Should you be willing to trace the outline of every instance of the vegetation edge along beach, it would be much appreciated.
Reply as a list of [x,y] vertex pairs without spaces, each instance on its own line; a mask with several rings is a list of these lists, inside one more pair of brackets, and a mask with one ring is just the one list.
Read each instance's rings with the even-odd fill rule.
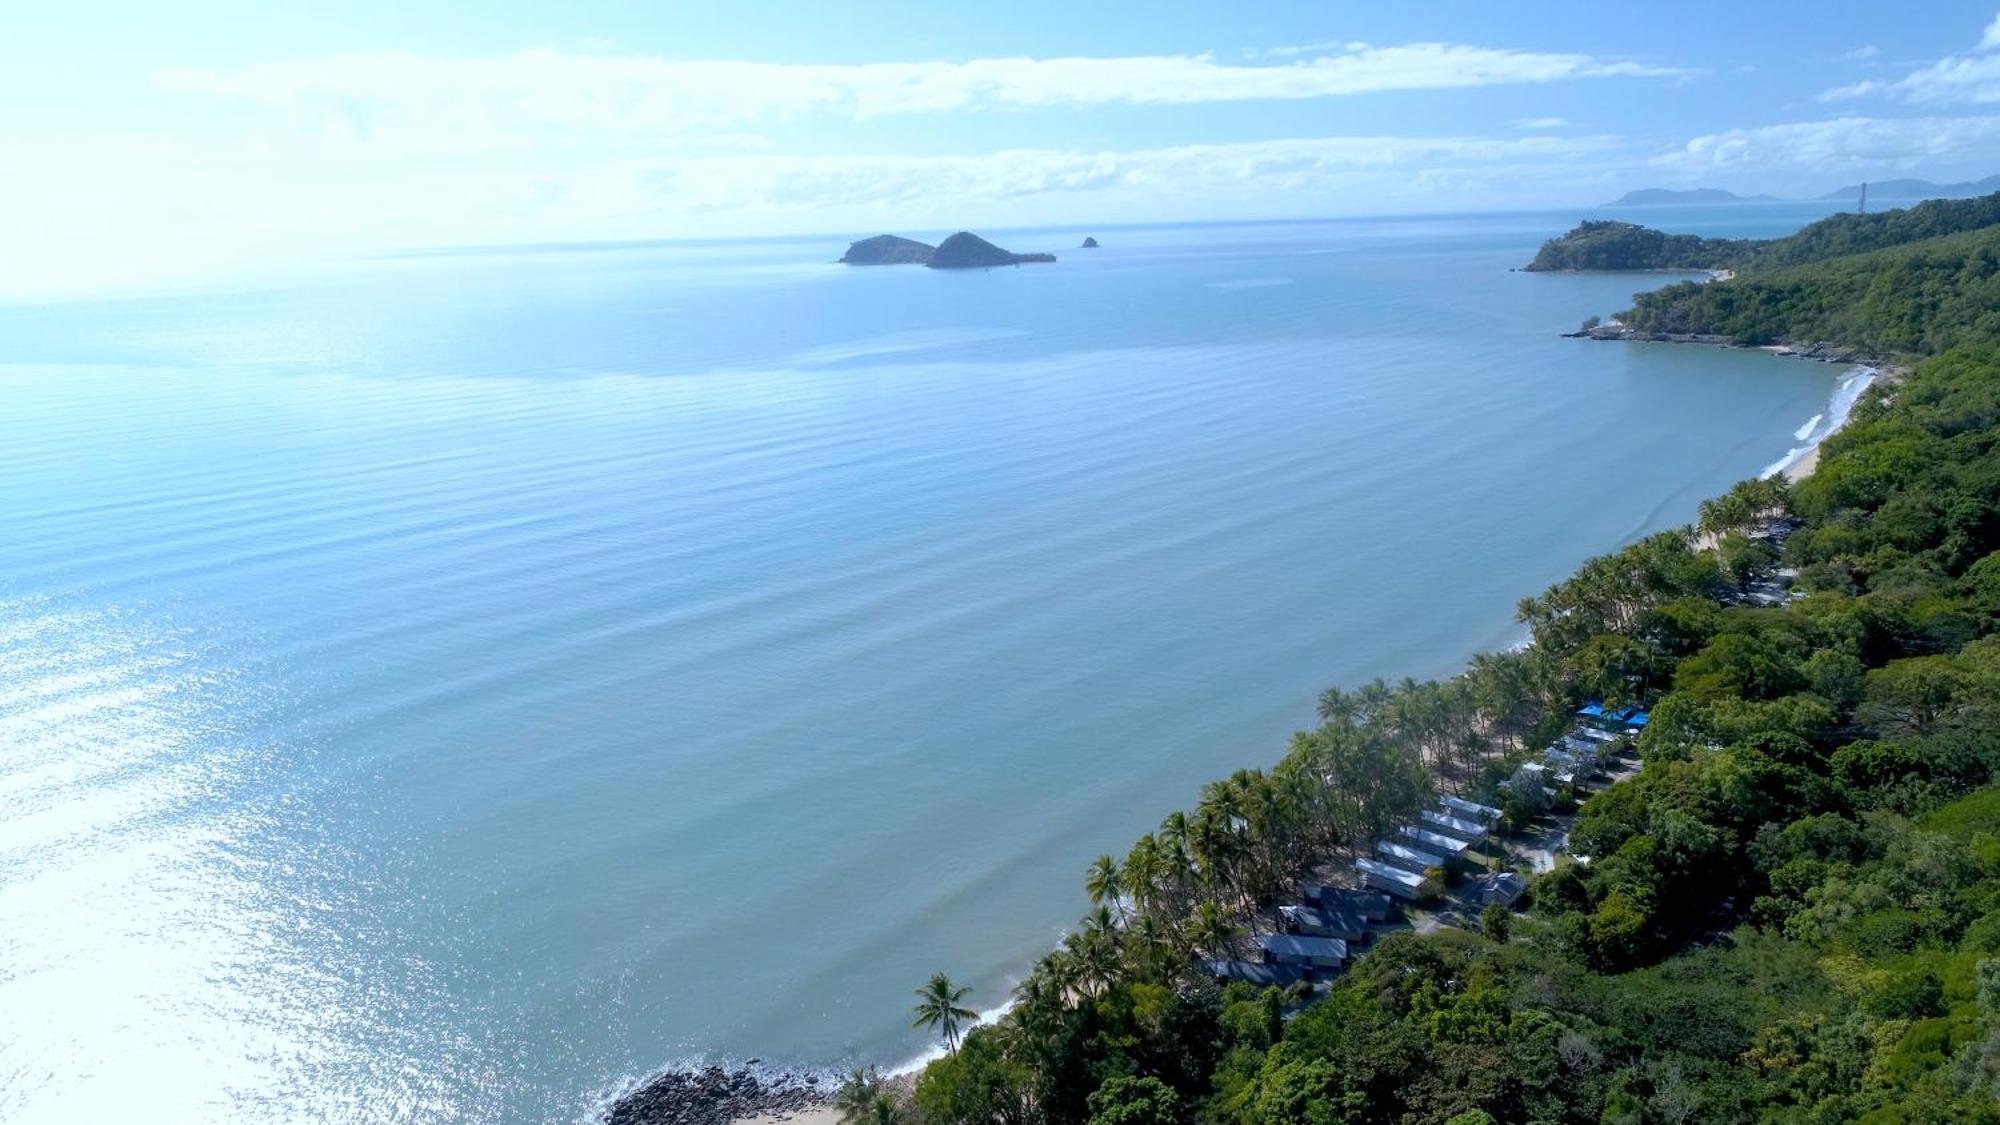
[[[2000,1122],[2000,424],[2000,195],[1865,216],[1839,216],[1715,261],[1731,279],[1643,292],[1600,338],[1828,349],[1881,362],[1897,373],[1868,389],[1807,475],[1750,480],[1701,505],[1699,521],[1602,555],[1518,608],[1533,641],[1519,650],[1477,655],[1455,679],[1330,689],[1278,764],[1216,781],[1129,850],[1088,865],[1089,914],[1016,988],[1003,1017],[967,1028],[970,1008],[994,1003],[932,976],[912,1014],[943,1037],[946,1053],[901,1083],[858,1071],[833,1095],[828,1113],[846,1121],[1124,1125],[1392,1122]],[[1372,890],[1353,885],[1384,842],[1423,841],[1428,825],[1462,854],[1416,869],[1402,925],[1366,924],[1330,965],[1272,956],[1266,937],[1306,923],[1333,927]]]

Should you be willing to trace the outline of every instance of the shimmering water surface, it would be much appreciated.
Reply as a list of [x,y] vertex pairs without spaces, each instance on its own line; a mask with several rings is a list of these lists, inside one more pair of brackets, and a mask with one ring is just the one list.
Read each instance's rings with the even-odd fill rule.
[[[1771,464],[1829,404],[1840,370],[1743,352],[1566,341],[1556,335],[1659,279],[1509,273],[1574,214],[1010,233],[1004,243],[1062,253],[1056,266],[968,273],[832,267],[841,239],[417,255],[325,266],[230,289],[0,307],[0,1116],[8,1120],[577,1120],[638,1075],[691,1056],[823,1065],[910,1057],[909,989],[945,968],[988,1006],[1081,909],[1080,872],[1230,768],[1273,760],[1325,684],[1449,672],[1473,650],[1511,642],[1513,603],[1620,540],[1691,518],[1699,499]],[[1705,233],[1780,233],[1815,213],[1774,206],[1645,216]]]

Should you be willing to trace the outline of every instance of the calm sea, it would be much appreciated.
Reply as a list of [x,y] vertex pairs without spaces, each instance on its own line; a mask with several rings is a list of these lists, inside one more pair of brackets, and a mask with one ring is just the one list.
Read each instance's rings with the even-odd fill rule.
[[[624,1084],[678,1059],[897,1063],[925,1047],[907,1023],[911,988],[945,969],[989,1007],[1084,908],[1080,874],[1231,768],[1272,761],[1326,684],[1449,673],[1473,651],[1513,643],[1512,606],[1592,554],[1693,516],[1698,500],[1772,464],[1826,413],[1841,370],[1755,354],[1558,338],[1661,278],[1509,273],[1575,213],[1006,233],[1005,245],[1060,253],[1056,266],[964,273],[834,267],[843,239],[433,253],[326,265],[230,289],[0,306],[0,1119],[33,1120],[578,1120]],[[1750,207],[1634,215],[1704,233],[1782,233],[1824,208]]]

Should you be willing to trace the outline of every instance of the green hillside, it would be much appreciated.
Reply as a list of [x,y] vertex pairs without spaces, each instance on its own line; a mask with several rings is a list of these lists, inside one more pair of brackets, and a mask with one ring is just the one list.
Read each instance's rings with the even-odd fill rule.
[[1761,244],[1753,240],[1708,239],[1690,235],[1674,235],[1632,223],[1608,220],[1586,221],[1563,236],[1546,242],[1525,269],[1529,271],[1566,271],[1700,270],[1728,268],[1755,250]]
[[1740,273],[1757,273],[1904,245],[1948,235],[1990,228],[2000,223],[2000,193],[1971,199],[1928,201],[1909,208],[1864,215],[1842,213],[1814,222],[1791,236],[1768,240],[1709,239],[1691,235],[1674,235],[1634,224],[1614,221],[1587,221],[1563,235],[1545,242],[1526,269],[1530,271],[1582,270],[1603,271],[1682,270],[1731,270]]
[[1804,265],[1747,270],[1732,281],[1705,284],[1683,283],[1635,296],[1635,306],[1618,319],[1637,331],[1721,335],[1743,344],[1833,340],[1878,354],[1934,354],[1963,341],[1995,338],[2000,332],[2000,225],[1921,241],[1882,250],[1824,258]]
[[[1820,227],[1733,282],[1672,287],[1634,309],[1634,321],[1757,339],[1812,338],[1931,356],[1863,401],[1805,482],[1751,481],[1702,506],[1700,526],[1655,535],[1597,560],[1519,607],[1534,640],[1525,650],[1479,656],[1455,679],[1327,691],[1319,715],[1270,768],[1238,770],[1119,856],[1089,865],[1089,913],[1017,988],[1007,1016],[971,1031],[899,1101],[860,1077],[843,1094],[855,1120],[1100,1125],[1338,1123],[2000,1122],[2000,440],[2000,343],[1994,342],[2000,231],[1923,233],[1974,213],[1917,209],[1898,218]],[[1241,956],[1301,881],[1337,874],[1441,791],[1499,807],[1511,847],[1476,850],[1481,865],[1517,866],[1524,835],[1547,840],[1567,824],[1566,846],[1515,907],[1438,916],[1442,929],[1383,936],[1322,993],[1212,982],[1200,959]],[[1637,774],[1602,788],[1519,786],[1520,773],[1591,699],[1649,707]],[[934,979],[919,1018],[965,1000]],[[1437,867],[1426,885],[1465,880]]]

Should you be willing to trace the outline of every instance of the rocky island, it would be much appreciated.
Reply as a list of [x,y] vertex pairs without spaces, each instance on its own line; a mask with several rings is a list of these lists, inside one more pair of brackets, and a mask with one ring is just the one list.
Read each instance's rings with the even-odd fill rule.
[[853,242],[839,260],[841,264],[859,265],[902,264],[929,264],[935,251],[934,247],[926,243],[889,234],[885,234]]
[[927,264],[932,269],[960,269],[987,268],[1028,263],[1048,263],[1056,260],[1052,254],[1042,253],[1019,254],[1008,251],[970,232],[961,231],[952,235],[939,244]]
[[1099,248],[1099,242],[1093,237],[1086,237],[1081,244],[1080,248],[1087,249]]
[[[1013,253],[969,232],[961,231],[952,235],[937,246],[891,234],[883,234],[851,243],[838,262],[850,265],[880,265],[919,264],[939,269],[963,269],[1054,262],[1054,255],[1046,253]],[[1087,247],[1096,245],[1093,239],[1086,242]]]

